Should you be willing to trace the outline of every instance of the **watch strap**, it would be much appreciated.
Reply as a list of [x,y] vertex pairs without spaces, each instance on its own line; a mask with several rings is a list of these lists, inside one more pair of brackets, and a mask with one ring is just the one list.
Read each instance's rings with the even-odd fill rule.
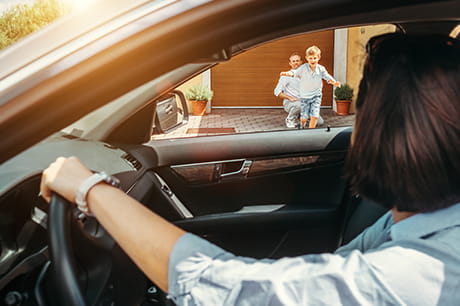
[[97,172],[92,175],[85,180],[79,187],[76,193],[75,199],[78,209],[84,213],[88,215],[90,214],[88,206],[86,201],[87,195],[91,188],[100,182],[104,182],[115,187],[119,187],[120,181],[115,177],[111,176],[104,172]]

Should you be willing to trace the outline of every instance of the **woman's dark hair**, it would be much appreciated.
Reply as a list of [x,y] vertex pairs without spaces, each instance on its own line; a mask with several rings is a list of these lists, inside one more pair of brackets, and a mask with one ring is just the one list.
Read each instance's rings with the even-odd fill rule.
[[394,33],[372,39],[368,45],[368,56],[356,103],[357,113],[353,138],[346,164],[346,172],[353,191],[388,208],[395,206],[399,211],[426,212],[450,206],[460,201],[460,44],[457,40],[443,36],[412,36]]

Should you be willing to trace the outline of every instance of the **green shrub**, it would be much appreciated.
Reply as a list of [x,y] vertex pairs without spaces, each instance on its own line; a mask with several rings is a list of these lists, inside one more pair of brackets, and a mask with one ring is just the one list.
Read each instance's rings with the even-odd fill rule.
[[208,101],[208,102],[212,99],[213,95],[213,91],[208,87],[200,84],[196,84],[191,87],[187,90],[185,94],[187,99],[189,100],[202,101]]
[[8,9],[1,14],[0,19],[0,50],[12,44],[18,40],[39,29],[52,22],[70,11],[70,7],[64,4],[62,0],[37,0],[30,4],[18,4]]
[[353,88],[351,88],[348,84],[344,83],[339,87],[335,88],[334,93],[335,99],[338,100],[352,100],[353,96]]

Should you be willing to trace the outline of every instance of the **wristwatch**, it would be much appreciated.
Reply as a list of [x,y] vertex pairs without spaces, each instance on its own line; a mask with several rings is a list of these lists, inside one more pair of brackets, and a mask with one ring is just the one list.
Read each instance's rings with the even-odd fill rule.
[[104,172],[97,172],[85,180],[79,187],[76,193],[75,199],[78,209],[84,213],[90,215],[89,209],[86,200],[89,190],[97,184],[103,182],[115,187],[119,187],[120,183],[119,179],[113,176],[111,176]]

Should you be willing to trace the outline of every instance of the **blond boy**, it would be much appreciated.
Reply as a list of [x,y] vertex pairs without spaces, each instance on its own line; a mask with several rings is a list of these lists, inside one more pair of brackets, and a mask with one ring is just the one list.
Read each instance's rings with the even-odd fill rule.
[[306,57],[307,62],[294,71],[281,72],[280,75],[285,76],[295,77],[300,79],[299,93],[301,101],[301,117],[300,117],[302,128],[305,128],[306,122],[310,117],[309,128],[314,128],[316,127],[319,115],[322,96],[322,88],[323,86],[322,79],[324,79],[330,84],[340,87],[341,83],[337,81],[327,72],[326,68],[318,63],[321,57],[321,50],[316,46],[312,46],[306,49]]

